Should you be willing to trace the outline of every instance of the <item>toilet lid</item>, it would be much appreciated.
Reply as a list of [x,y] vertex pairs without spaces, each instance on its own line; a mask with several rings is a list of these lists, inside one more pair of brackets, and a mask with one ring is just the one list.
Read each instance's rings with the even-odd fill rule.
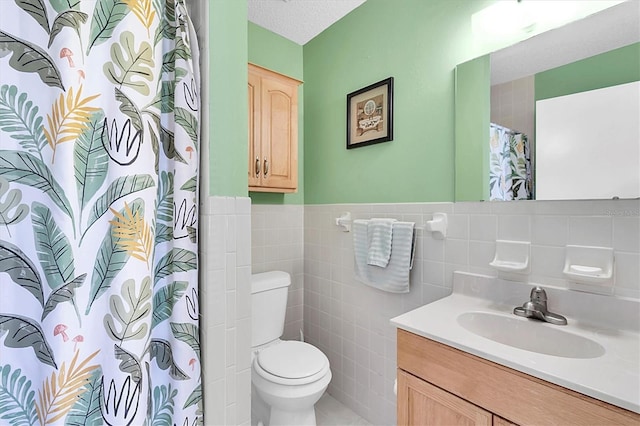
[[276,345],[267,348],[259,352],[257,359],[259,366],[264,370],[272,375],[288,379],[302,378],[312,376],[321,371],[328,361],[325,355],[317,348],[307,343],[296,341],[284,341]]

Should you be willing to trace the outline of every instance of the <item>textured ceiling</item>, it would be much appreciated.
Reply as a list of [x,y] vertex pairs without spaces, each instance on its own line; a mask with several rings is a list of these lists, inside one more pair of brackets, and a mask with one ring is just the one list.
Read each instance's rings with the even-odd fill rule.
[[[495,52],[491,55],[492,69],[492,84],[497,84],[526,76],[567,63],[640,41],[640,0],[631,0],[557,29],[548,31],[505,49]],[[248,19],[252,22],[299,44],[303,45],[354,9],[362,4],[367,0],[248,0]]]
[[298,44],[303,45],[354,9],[364,3],[366,0],[248,0],[248,20],[286,38]]

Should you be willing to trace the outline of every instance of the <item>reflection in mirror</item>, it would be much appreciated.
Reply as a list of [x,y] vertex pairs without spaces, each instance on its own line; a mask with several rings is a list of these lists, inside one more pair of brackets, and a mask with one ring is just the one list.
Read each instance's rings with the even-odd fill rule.
[[546,32],[510,47],[459,65],[456,70],[456,168],[455,201],[530,199],[567,199],[630,198],[640,197],[640,30],[640,1],[628,1],[557,29]]

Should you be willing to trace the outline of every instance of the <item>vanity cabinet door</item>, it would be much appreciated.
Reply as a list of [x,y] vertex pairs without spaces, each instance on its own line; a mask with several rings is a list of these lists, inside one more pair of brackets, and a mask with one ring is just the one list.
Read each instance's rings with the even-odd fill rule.
[[493,418],[493,426],[517,426],[517,425],[501,417],[494,415]]
[[401,370],[398,370],[398,425],[422,425],[427,426],[434,425],[455,425],[464,426],[481,425],[488,426],[492,425],[493,417],[492,413],[484,410],[462,399]]

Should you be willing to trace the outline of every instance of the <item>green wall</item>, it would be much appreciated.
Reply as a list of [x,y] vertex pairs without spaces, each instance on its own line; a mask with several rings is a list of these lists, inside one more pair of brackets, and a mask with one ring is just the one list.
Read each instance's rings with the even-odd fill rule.
[[281,36],[248,21],[248,61],[252,63],[280,73],[294,78],[299,80],[303,80],[303,47]]
[[489,199],[489,145],[488,141],[490,117],[490,88],[491,84],[490,65],[490,55],[485,55],[460,65],[456,69],[455,122],[455,195],[455,201],[475,201]]
[[[476,56],[471,30],[471,14],[493,2],[461,0],[369,0],[304,46],[305,108],[305,155],[304,160],[305,182],[305,204],[454,201],[454,70],[456,65]],[[394,76],[394,141],[346,150],[346,94],[390,76]]]
[[640,80],[640,43],[635,43],[608,52],[578,61],[540,73],[535,75],[535,99],[540,100],[627,83]]
[[[252,63],[294,78],[303,81],[303,47],[261,27],[249,22],[248,27],[248,61]],[[303,83],[298,90],[298,103],[299,107],[298,116],[298,192],[289,194],[267,193],[250,192],[249,194],[254,204],[304,204],[304,87]],[[245,166],[243,184],[246,191],[247,185],[247,171]],[[246,146],[246,130],[244,136]],[[243,90],[246,92],[246,82]]]
[[[302,47],[252,24],[247,24],[247,0],[216,0],[209,2],[210,36],[211,95],[209,120],[211,129],[210,180],[212,195],[246,196],[247,192],[246,87],[248,60],[305,81],[301,89],[299,161],[300,192],[293,194],[251,194],[254,203],[291,203],[295,204],[454,201],[454,129],[454,69],[457,64],[489,52],[488,44],[473,35],[471,29],[471,15],[496,0],[369,0]],[[394,141],[346,150],[346,94],[390,76],[394,76]],[[520,35],[493,43],[491,50],[509,45],[527,36]]]
[[[209,115],[210,141],[210,194],[221,196],[247,196],[247,158],[248,154],[247,139],[248,114],[246,105],[247,77],[247,0],[216,0],[209,3],[209,34],[210,68],[209,72],[210,86],[210,111]],[[237,97],[242,94],[240,102]]]

